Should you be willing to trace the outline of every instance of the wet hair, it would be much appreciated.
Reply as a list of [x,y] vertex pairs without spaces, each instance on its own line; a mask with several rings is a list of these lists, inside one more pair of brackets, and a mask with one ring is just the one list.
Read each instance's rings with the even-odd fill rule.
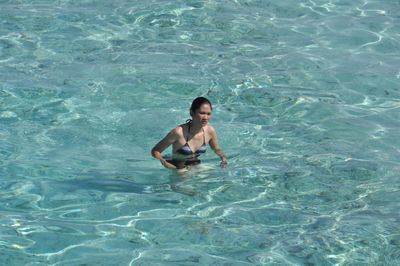
[[212,105],[210,101],[207,98],[203,97],[196,97],[198,98],[194,99],[191,105],[190,110],[190,115],[193,115],[197,109],[201,109],[199,108],[204,104],[209,104],[212,111]]

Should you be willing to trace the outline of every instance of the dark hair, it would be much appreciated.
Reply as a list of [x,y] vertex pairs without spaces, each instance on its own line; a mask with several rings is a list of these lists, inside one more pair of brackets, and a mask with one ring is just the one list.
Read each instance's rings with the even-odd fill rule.
[[198,98],[194,99],[191,105],[190,110],[190,114],[193,115],[197,109],[200,109],[201,105],[205,104],[209,104],[212,111],[212,105],[210,101],[207,98],[203,97],[196,97]]

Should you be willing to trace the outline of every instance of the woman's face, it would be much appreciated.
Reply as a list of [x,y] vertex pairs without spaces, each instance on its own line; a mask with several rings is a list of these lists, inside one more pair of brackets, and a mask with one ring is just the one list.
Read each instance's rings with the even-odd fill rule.
[[199,109],[198,108],[192,116],[193,121],[194,121],[198,122],[202,124],[202,126],[205,126],[211,118],[212,112],[211,107],[209,104],[205,103],[201,105]]

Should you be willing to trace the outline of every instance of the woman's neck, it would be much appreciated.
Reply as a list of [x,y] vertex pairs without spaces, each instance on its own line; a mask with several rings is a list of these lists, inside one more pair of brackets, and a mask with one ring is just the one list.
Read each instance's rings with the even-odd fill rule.
[[195,123],[194,121],[190,121],[188,125],[190,130],[189,131],[190,134],[194,135],[202,130],[202,124],[200,123]]

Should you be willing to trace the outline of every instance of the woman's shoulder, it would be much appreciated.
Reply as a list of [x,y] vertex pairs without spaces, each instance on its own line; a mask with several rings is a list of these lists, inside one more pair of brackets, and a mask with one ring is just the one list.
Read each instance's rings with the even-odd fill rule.
[[178,135],[182,135],[183,133],[183,128],[185,125],[186,124],[182,124],[180,125],[179,125],[172,129],[170,133],[173,134]]
[[210,134],[215,134],[215,129],[209,124],[207,124],[205,130]]

